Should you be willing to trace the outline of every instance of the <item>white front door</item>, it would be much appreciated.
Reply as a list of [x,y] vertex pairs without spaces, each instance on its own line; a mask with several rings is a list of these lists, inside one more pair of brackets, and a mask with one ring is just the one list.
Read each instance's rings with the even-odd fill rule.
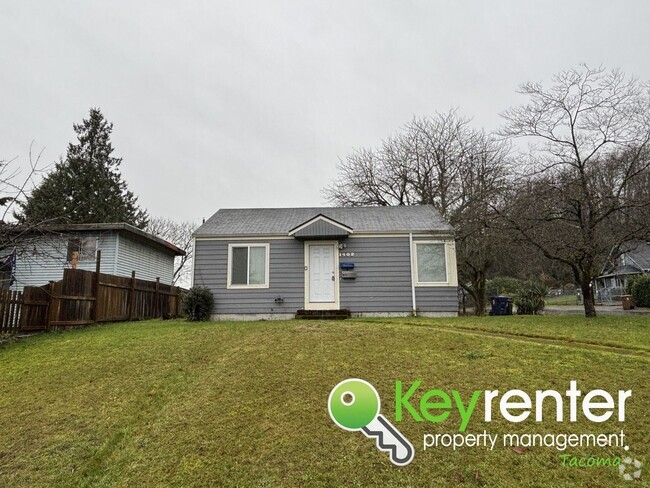
[[307,278],[306,283],[308,287],[306,294],[307,299],[305,304],[307,309],[334,309],[338,308],[338,277],[336,272],[337,258],[336,250],[337,250],[336,244],[311,244],[307,243],[305,249],[307,256]]

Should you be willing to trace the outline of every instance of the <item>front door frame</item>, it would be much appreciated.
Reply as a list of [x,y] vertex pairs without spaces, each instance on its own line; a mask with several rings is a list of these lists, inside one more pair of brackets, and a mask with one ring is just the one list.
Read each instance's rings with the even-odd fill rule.
[[[304,267],[305,271],[304,280],[305,284],[304,291],[304,306],[305,310],[336,310],[340,309],[339,280],[339,256],[338,241],[321,241],[311,240],[304,243]],[[334,302],[320,302],[310,303],[310,246],[316,245],[329,245],[333,246],[334,284]]]

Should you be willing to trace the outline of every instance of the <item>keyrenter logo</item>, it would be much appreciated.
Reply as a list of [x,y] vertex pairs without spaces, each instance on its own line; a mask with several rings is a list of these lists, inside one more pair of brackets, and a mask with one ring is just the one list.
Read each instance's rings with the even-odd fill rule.
[[360,431],[368,437],[376,439],[376,446],[379,450],[388,452],[390,461],[397,466],[405,466],[413,460],[415,450],[412,445],[395,426],[390,423],[380,412],[380,397],[375,387],[363,379],[353,378],[342,381],[333,388],[328,399],[328,409],[330,416],[336,425],[347,431]]

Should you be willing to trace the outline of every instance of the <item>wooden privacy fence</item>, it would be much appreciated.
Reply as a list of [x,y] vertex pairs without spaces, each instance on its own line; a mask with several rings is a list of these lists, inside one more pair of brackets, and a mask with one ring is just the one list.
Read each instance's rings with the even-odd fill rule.
[[23,293],[4,289],[0,291],[0,335],[10,334],[15,334],[20,328],[21,309],[23,301]]
[[39,287],[25,287],[22,293],[0,290],[0,333],[11,334],[19,331],[38,331],[61,327],[83,325],[101,322],[134,320],[165,317],[175,317],[181,315],[181,302],[183,289],[153,281],[136,279],[134,271],[130,278],[76,269],[66,269],[62,280]]

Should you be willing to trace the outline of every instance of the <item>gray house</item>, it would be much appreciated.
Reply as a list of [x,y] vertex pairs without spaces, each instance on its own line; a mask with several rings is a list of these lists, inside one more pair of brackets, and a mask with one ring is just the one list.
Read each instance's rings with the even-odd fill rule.
[[15,229],[15,249],[4,249],[2,253],[3,260],[0,266],[0,283],[2,287],[20,291],[26,286],[39,286],[62,279],[64,269],[74,265],[79,269],[96,271],[96,251],[101,250],[101,273],[130,277],[133,270],[137,277],[146,280],[154,280],[159,277],[162,284],[172,284],[174,265],[174,257],[186,254],[182,250],[172,244],[125,223],[102,223],[100,224],[73,224],[32,229]]
[[223,209],[218,211],[195,232],[195,252],[193,264],[193,285],[209,287],[215,298],[214,319],[290,318],[298,314],[316,314],[340,311],[353,316],[458,315],[457,274],[453,229],[432,206],[265,209]]
[[625,289],[631,277],[650,273],[650,242],[641,240],[626,243],[621,249],[613,249],[609,255],[618,257],[615,259],[609,259],[598,277],[594,279],[596,293],[601,302],[613,303],[620,302],[621,296],[625,295]]

